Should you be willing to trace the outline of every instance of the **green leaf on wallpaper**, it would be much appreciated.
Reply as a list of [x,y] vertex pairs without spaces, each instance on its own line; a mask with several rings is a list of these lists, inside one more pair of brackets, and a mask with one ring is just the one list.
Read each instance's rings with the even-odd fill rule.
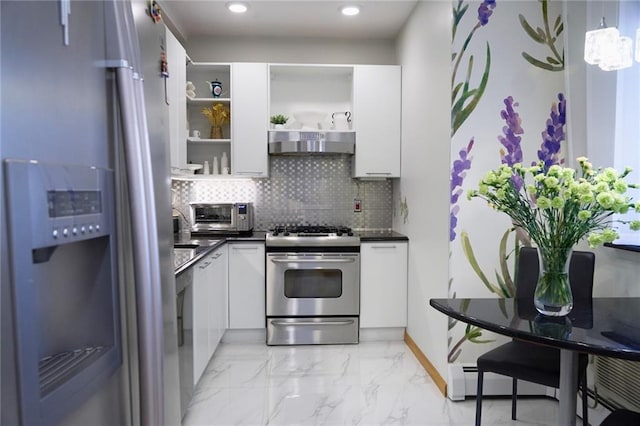
[[544,31],[541,35],[533,29],[526,19],[522,14],[521,15],[520,13],[519,18],[521,25],[525,31],[531,38],[539,43],[540,43],[544,44],[546,39],[545,40]]
[[503,235],[500,241],[499,250],[499,262],[502,275],[507,290],[506,297],[512,297],[515,293],[515,286],[510,274],[507,263],[507,259],[506,248],[509,234],[515,229],[509,228]]
[[468,234],[464,230],[461,234],[461,242],[464,253],[468,260],[470,265],[476,274],[487,288],[494,293],[499,294],[499,289],[489,281],[480,267],[478,263],[472,248]]
[[563,26],[561,15],[558,15],[556,19],[553,27],[556,32],[556,34],[559,34],[557,30]]
[[564,68],[564,51],[558,49],[555,44],[558,40],[558,36],[563,32],[564,27],[561,14],[557,16],[554,22],[553,29],[555,36],[552,33],[548,13],[548,0],[540,0],[542,8],[542,19],[544,28],[539,26],[534,29],[523,15],[519,13],[519,20],[522,27],[528,36],[535,42],[541,44],[545,44],[551,52],[551,55],[546,57],[546,62],[535,58],[525,52],[522,53],[523,58],[532,65],[550,71],[562,71]]
[[522,52],[522,54],[523,58],[533,65],[540,68],[545,69],[549,71],[561,71],[565,68],[564,67],[563,65],[559,66],[556,66],[546,63],[534,58],[525,52]]
[[[491,63],[491,52],[489,42],[486,45],[486,58],[485,67],[483,72],[481,81],[477,89],[474,89],[463,94],[460,100],[458,100],[452,109],[452,130],[451,135],[455,134],[459,128],[471,114],[477,106],[483,95],[487,85]],[[463,107],[465,100],[471,96],[472,94],[472,99],[467,105]]]
[[454,88],[452,92],[452,97],[451,102],[453,103],[464,83],[460,82]]

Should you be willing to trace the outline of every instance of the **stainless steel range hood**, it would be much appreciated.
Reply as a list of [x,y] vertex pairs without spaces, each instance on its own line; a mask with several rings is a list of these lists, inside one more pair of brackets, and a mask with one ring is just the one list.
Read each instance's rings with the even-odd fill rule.
[[291,131],[273,130],[268,132],[268,151],[270,155],[287,155],[330,154],[352,155],[355,151],[355,132],[351,131]]

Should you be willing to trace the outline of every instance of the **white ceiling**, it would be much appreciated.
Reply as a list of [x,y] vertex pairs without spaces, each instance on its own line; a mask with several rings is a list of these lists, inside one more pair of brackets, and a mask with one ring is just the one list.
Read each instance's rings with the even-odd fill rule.
[[[186,39],[196,36],[219,36],[288,37],[316,37],[366,39],[392,39],[396,37],[414,8],[418,0],[362,0],[358,1],[308,0],[246,0],[250,10],[243,14],[233,14],[226,9],[227,0],[159,0],[165,13]],[[361,10],[359,15],[351,17],[341,15],[339,8],[347,4],[358,4]]]

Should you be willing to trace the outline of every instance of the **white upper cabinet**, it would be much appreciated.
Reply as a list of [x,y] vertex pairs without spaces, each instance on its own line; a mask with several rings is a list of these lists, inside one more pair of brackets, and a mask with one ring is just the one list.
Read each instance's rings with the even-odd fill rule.
[[184,48],[172,33],[166,28],[166,54],[170,78],[169,76],[167,83],[167,98],[166,100],[169,104],[169,138],[171,150],[171,167],[179,167],[187,163],[185,141],[187,136],[186,109],[186,96],[185,92],[186,80],[186,53]]
[[268,78],[267,63],[233,63],[231,74],[231,82],[233,94],[233,101],[231,110],[233,139],[231,148],[232,152],[232,169],[234,175],[252,177],[268,177],[268,171],[267,132],[269,120],[268,113]]
[[353,88],[354,129],[356,133],[356,151],[354,161],[354,177],[367,178],[377,178],[400,177],[401,106],[401,67],[390,65],[354,65]]

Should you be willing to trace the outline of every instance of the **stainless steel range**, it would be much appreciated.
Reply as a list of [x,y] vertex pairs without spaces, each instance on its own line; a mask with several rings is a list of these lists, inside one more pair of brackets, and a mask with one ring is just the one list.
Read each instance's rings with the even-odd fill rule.
[[360,239],[351,229],[343,227],[310,226],[278,227],[266,235],[266,295],[267,345],[328,344],[358,343],[359,337],[360,275]]

